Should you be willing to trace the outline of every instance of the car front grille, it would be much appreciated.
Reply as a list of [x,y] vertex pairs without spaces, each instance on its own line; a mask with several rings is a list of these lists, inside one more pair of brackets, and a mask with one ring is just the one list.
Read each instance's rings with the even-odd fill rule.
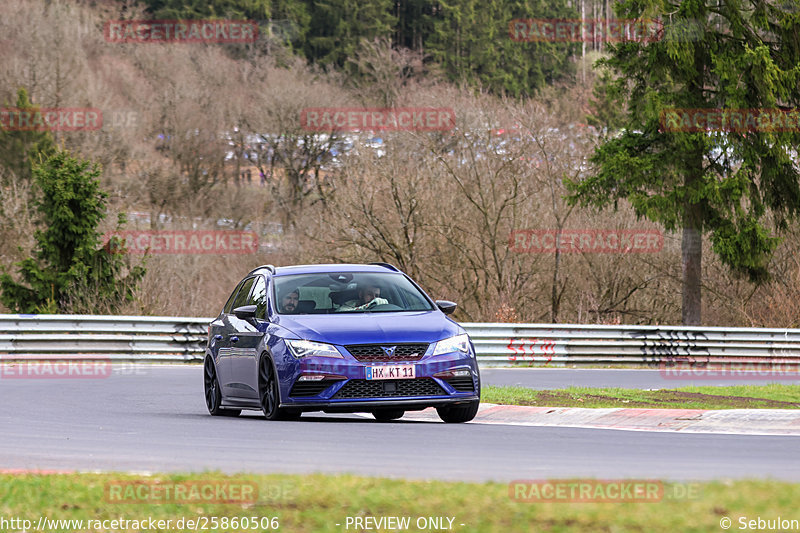
[[[347,345],[346,348],[350,354],[359,361],[364,362],[412,361],[421,359],[428,348],[429,343],[387,343],[385,344],[377,344]],[[388,350],[392,355],[386,354]],[[390,351],[394,349],[393,353]]]
[[448,394],[432,378],[421,378],[419,379],[395,380],[377,380],[351,379],[333,396],[334,399],[353,398],[376,398],[418,396],[436,396]]
[[461,377],[453,377],[444,380],[457,391],[460,392],[474,392],[475,389],[473,379],[471,376],[465,376]]
[[289,397],[303,397],[316,396],[335,383],[342,380],[332,380],[311,381],[299,381],[295,383],[290,392]]

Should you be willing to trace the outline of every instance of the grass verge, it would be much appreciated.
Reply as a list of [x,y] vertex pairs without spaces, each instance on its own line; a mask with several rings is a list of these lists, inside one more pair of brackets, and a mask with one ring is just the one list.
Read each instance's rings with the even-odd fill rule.
[[[146,478],[114,474],[0,475],[0,519],[28,519],[36,525],[40,517],[56,520],[83,520],[82,524],[71,523],[66,527],[49,527],[46,531],[185,531],[193,528],[175,528],[180,519],[207,520],[207,531],[271,531],[274,527],[231,527],[230,518],[238,517],[277,518],[278,531],[307,532],[360,531],[368,528],[346,527],[348,517],[409,517],[411,526],[406,531],[434,531],[442,528],[417,528],[417,520],[439,517],[453,519],[451,530],[469,532],[550,531],[592,531],[683,532],[720,531],[720,520],[728,516],[736,530],[741,516],[747,519],[799,519],[796,503],[800,500],[800,484],[768,481],[754,481],[666,484],[660,501],[628,503],[523,502],[513,499],[509,484],[499,483],[427,482],[358,477],[347,475],[245,475],[233,477],[207,473],[188,475],[162,475]],[[151,494],[152,483],[157,482],[162,491],[179,486],[225,483],[229,489],[237,484],[255,484],[258,496],[249,503],[224,504],[204,503],[121,503],[113,500],[114,488],[127,482],[142,483],[147,488],[140,494]],[[128,527],[95,527],[86,520],[115,520],[171,520],[170,528]],[[0,525],[2,531],[21,531],[23,527],[16,528]],[[228,518],[227,527],[221,527],[223,516]],[[214,518],[221,525],[212,529]],[[388,531],[385,527],[372,530]]]
[[725,387],[701,386],[684,387],[676,389],[646,390],[614,388],[596,388],[574,387],[552,390],[536,390],[524,387],[500,387],[483,385],[481,391],[481,398],[483,402],[503,404],[560,407],[588,407],[592,408],[613,407],[640,408],[730,409],[750,409],[759,408],[782,409],[800,409],[800,385],[771,384],[769,385],[745,385]]

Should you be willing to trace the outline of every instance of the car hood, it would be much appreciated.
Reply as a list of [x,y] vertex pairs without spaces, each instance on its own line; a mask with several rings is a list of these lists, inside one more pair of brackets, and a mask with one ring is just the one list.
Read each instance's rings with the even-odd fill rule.
[[355,344],[422,342],[430,343],[463,333],[463,329],[437,311],[422,312],[333,314],[315,315],[279,315],[279,324],[304,339],[340,345]]

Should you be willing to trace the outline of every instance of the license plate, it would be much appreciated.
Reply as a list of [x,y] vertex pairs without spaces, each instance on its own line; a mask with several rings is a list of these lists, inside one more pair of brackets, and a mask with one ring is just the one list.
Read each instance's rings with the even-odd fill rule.
[[384,365],[382,366],[370,366],[365,368],[366,372],[366,380],[372,380],[399,379],[415,379],[415,365]]

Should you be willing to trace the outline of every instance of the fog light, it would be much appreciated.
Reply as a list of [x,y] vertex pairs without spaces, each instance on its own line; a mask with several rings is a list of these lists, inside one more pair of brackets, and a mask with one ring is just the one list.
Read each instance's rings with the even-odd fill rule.
[[319,375],[313,374],[308,374],[302,375],[296,381],[310,381],[333,380],[335,381],[347,379],[345,376],[332,374]]
[[436,373],[434,377],[445,379],[456,377],[466,377],[471,376],[471,371],[468,369],[459,369],[455,370],[449,370]]

